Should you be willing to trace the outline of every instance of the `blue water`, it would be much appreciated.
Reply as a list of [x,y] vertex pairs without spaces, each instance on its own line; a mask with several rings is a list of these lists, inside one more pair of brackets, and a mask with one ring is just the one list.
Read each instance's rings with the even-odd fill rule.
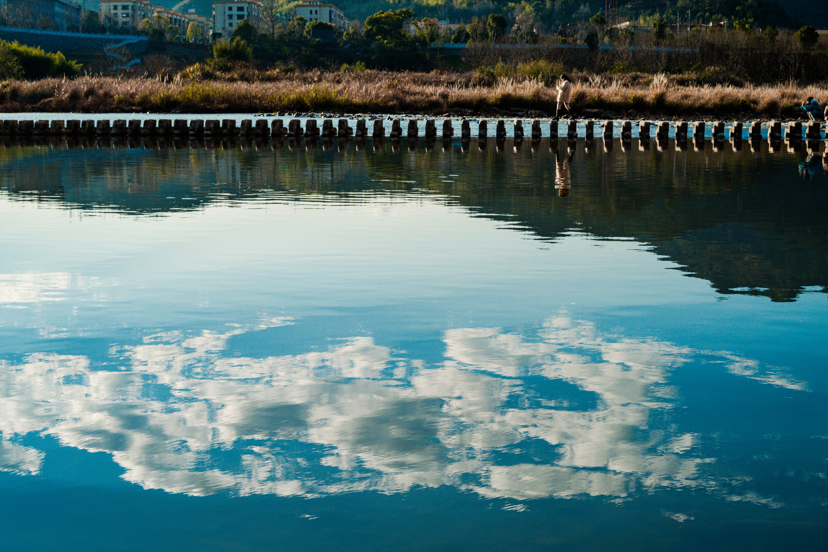
[[478,148],[475,140],[443,151],[351,142],[342,150],[260,143],[176,149],[31,147],[0,147],[0,529],[3,550],[459,550],[699,550],[822,550],[828,523],[828,415],[825,335],[828,319],[828,181],[819,151],[718,148],[689,151],[581,142]]

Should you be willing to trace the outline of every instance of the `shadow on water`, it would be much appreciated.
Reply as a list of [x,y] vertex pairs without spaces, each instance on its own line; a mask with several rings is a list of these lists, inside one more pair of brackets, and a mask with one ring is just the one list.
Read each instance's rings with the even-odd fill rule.
[[828,160],[822,157],[819,143],[747,141],[729,142],[678,142],[662,140],[603,141],[388,139],[384,140],[152,139],[128,138],[112,139],[47,137],[5,140],[0,150],[0,188],[13,200],[42,201],[92,213],[102,211],[141,216],[207,208],[212,204],[233,201],[303,201],[314,195],[344,199],[367,193],[403,192],[441,195],[475,215],[501,220],[510,227],[552,242],[572,232],[584,232],[598,239],[633,239],[650,245],[654,251],[690,275],[708,280],[718,292],[767,296],[775,301],[793,301],[806,288],[828,290],[828,222],[824,215],[828,202]]

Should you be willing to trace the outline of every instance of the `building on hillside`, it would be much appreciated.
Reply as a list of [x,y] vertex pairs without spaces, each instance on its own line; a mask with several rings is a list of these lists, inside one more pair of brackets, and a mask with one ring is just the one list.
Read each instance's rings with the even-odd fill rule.
[[245,19],[258,28],[262,21],[262,16],[263,8],[261,3],[255,0],[221,0],[213,3],[213,29],[212,38],[215,39],[230,35],[237,24]]
[[0,0],[1,13],[11,27],[53,29],[63,31],[77,31],[80,26],[82,11],[79,3],[66,0],[32,0],[22,1]]
[[99,9],[99,17],[101,23],[108,26],[110,25],[125,26],[137,29],[144,19],[151,19],[155,14],[156,10],[163,9],[154,7],[148,0],[100,0]]
[[295,16],[300,16],[305,18],[307,22],[316,21],[320,21],[332,24],[338,29],[344,31],[350,29],[350,22],[345,16],[342,10],[332,5],[323,3],[315,0],[309,0],[295,7]]
[[201,35],[205,40],[209,36],[209,32],[211,27],[211,22],[206,16],[198,14],[192,8],[183,16],[190,22],[194,22],[201,27]]
[[170,9],[155,6],[154,10],[154,16],[160,16],[168,19],[171,26],[178,28],[180,36],[185,34],[190,21],[185,18],[183,13]]

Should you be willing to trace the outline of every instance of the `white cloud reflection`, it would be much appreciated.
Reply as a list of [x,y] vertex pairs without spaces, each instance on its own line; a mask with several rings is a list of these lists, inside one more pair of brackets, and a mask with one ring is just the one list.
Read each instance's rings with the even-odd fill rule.
[[[549,319],[533,339],[491,328],[456,329],[445,332],[445,361],[432,367],[403,357],[365,337],[343,339],[324,352],[258,358],[222,357],[233,336],[293,323],[288,319],[273,319],[252,327],[232,326],[226,332],[158,333],[146,336],[141,344],[110,349],[125,364],[120,371],[96,369],[86,356],[30,354],[20,363],[0,363],[0,454],[0,469],[24,473],[37,473],[43,454],[10,442],[9,438],[37,431],[57,437],[63,445],[109,453],[125,471],[123,478],[147,488],[197,495],[221,492],[313,496],[368,490],[395,494],[419,486],[451,485],[486,496],[519,499],[584,496],[624,497],[637,490],[714,486],[704,467],[715,461],[698,454],[699,435],[650,428],[653,415],[673,409],[676,393],[667,381],[671,371],[703,353],[650,339],[623,339],[600,333],[590,324],[559,316]],[[728,353],[715,353],[734,373],[755,378],[760,367]],[[804,390],[804,384],[787,381],[778,369],[769,384]],[[540,442],[550,451],[539,456],[527,451]],[[540,387],[558,384],[551,392]]]

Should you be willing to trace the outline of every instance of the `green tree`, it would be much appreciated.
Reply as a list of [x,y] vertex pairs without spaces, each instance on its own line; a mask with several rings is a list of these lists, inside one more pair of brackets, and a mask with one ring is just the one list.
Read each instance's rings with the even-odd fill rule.
[[192,43],[202,37],[202,29],[200,25],[195,22],[190,22],[188,26],[186,35],[188,40]]
[[802,48],[806,50],[809,50],[817,44],[819,40],[819,35],[814,27],[810,26],[804,26],[795,33],[797,41]]
[[0,42],[0,79],[7,80],[18,79],[22,79],[24,75],[23,69],[18,59],[12,54],[11,50],[5,42]]
[[405,31],[403,26],[407,21],[415,18],[417,14],[406,8],[397,10],[381,11],[365,19],[363,34],[365,38],[371,42],[384,42],[390,45],[399,45],[405,43],[409,34]]
[[779,34],[779,31],[775,28],[771,26],[767,26],[763,33],[764,40],[768,43],[769,47],[774,45]]
[[284,34],[288,37],[299,38],[303,36],[307,23],[306,19],[301,16],[296,16],[291,22],[287,24],[286,29]]
[[51,18],[44,16],[39,19],[38,24],[38,29],[45,30],[55,30],[56,26],[54,22]]
[[212,51],[212,57],[211,61],[215,64],[232,64],[237,62],[248,63],[252,60],[252,49],[247,42],[237,36],[231,41],[222,38],[213,44]]
[[465,25],[461,23],[456,27],[454,32],[451,38],[451,43],[467,43],[470,38],[469,32],[467,30]]
[[663,40],[666,36],[667,25],[666,21],[659,16],[652,20],[652,26],[655,38],[659,40]]
[[508,27],[506,19],[502,14],[491,14],[488,18],[486,26],[488,32],[489,38],[493,42],[504,35],[507,28]]
[[231,39],[240,38],[248,44],[255,44],[258,37],[258,32],[254,25],[249,20],[245,19],[236,25],[231,34]]
[[606,23],[606,19],[603,14],[599,12],[594,15],[590,18],[589,23],[600,31],[605,27]]
[[91,10],[86,10],[81,20],[81,32],[88,33],[104,33],[106,29],[100,22],[99,14],[95,11]]
[[336,26],[330,23],[321,21],[310,21],[306,26],[304,32],[306,36],[310,37],[312,31],[335,31],[337,30]]

